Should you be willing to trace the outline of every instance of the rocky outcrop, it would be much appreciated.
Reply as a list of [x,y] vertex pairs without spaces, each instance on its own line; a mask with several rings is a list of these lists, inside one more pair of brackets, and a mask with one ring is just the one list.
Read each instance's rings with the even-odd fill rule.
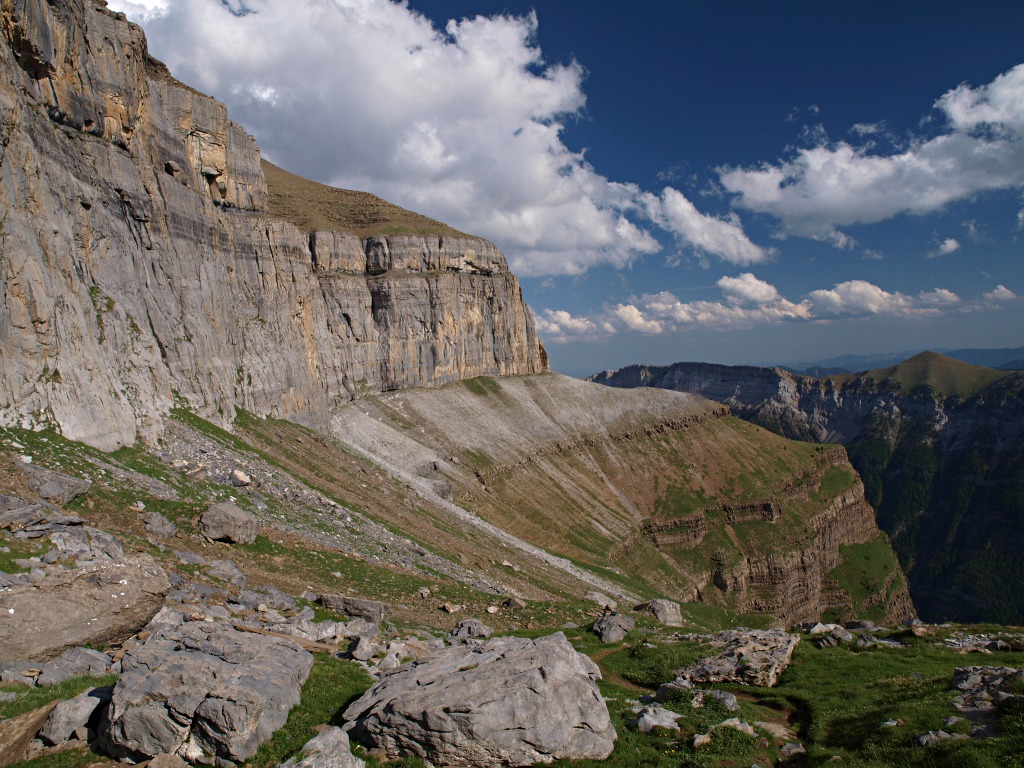
[[0,591],[0,611],[5,618],[0,624],[0,659],[47,659],[58,655],[62,650],[76,646],[109,644],[122,641],[139,631],[160,609],[170,586],[166,573],[147,556],[137,555],[120,562],[97,563],[69,571],[60,569],[41,574],[27,583],[11,586]]
[[114,689],[107,720],[101,735],[102,750],[113,756],[141,760],[165,753],[176,754],[191,762],[201,761],[227,765],[240,763],[251,757],[265,740],[286,722],[289,710],[299,702],[301,688],[312,666],[313,656],[293,642],[280,638],[239,632],[222,623],[198,621],[161,630],[124,656],[122,674]]
[[515,279],[495,245],[474,238],[418,235],[358,238],[341,232],[307,231],[268,213],[268,189],[257,146],[220,103],[179,83],[147,53],[143,33],[98,0],[4,0],[0,6],[0,236],[3,251],[0,316],[0,424],[52,424],[67,436],[106,449],[158,436],[176,390],[200,415],[227,424],[238,407],[326,429],[331,408],[362,394],[415,386],[433,386],[459,378],[544,371],[548,363]]
[[669,366],[634,365],[622,369],[595,374],[590,380],[604,385],[625,388],[654,387],[698,394],[729,406],[736,415],[776,430],[788,437],[819,442],[843,442],[856,436],[863,427],[865,417],[878,407],[886,407],[874,394],[860,393],[838,387],[830,380],[792,374],[784,369],[749,366],[729,366],[706,363],[677,363]]
[[602,643],[617,643],[622,641],[635,626],[635,621],[629,616],[613,612],[609,612],[602,615],[594,624],[592,629],[600,638]]
[[330,727],[323,731],[304,745],[299,756],[280,764],[277,768],[363,768],[365,762],[352,754],[347,733],[338,727]]
[[651,613],[659,623],[666,626],[674,627],[678,627],[683,625],[681,614],[681,608],[679,604],[673,601],[659,598],[645,603],[635,607],[636,611]]
[[725,683],[766,687],[774,686],[791,661],[792,655],[799,641],[799,636],[789,634],[781,630],[729,630],[711,638],[709,643],[720,649],[719,653],[678,671],[674,680],[661,686],[656,694],[659,700],[671,699],[677,692],[690,690],[695,684],[708,683]]
[[597,667],[591,660],[575,651],[561,633],[534,640],[508,637],[491,640],[478,648],[455,646],[405,666],[385,677],[345,710],[346,729],[357,739],[391,759],[412,754],[439,766],[521,766],[563,758],[603,760],[611,753],[616,735],[595,680],[601,678]]

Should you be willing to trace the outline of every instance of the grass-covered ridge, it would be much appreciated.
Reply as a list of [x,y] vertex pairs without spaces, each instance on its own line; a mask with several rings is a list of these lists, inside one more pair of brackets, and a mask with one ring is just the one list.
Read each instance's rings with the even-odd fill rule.
[[293,174],[263,160],[261,164],[267,183],[271,213],[294,224],[303,232],[324,231],[335,231],[352,234],[358,237],[404,235],[465,237],[465,234],[443,223],[396,206],[370,193],[330,187]]
[[835,375],[827,377],[841,387],[869,380],[879,387],[893,387],[904,395],[923,388],[943,397],[955,397],[962,400],[969,399],[999,381],[1020,375],[1012,372],[981,367],[962,362],[934,352],[927,351],[918,354],[894,366],[859,373]]

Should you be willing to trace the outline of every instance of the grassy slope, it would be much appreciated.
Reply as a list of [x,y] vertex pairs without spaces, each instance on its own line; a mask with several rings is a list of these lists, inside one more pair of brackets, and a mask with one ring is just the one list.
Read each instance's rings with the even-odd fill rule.
[[[939,728],[953,711],[949,679],[955,667],[978,662],[1024,666],[1024,653],[972,659],[935,645],[935,638],[916,638],[904,632],[898,637],[910,646],[903,650],[818,649],[806,641],[797,648],[795,663],[772,690],[733,689],[741,695],[741,720],[789,724],[811,751],[810,765],[824,765],[836,755],[857,766],[1018,766],[1024,749],[1024,717],[1013,706],[1001,711],[1006,734],[990,741],[952,742],[925,750],[913,746],[914,735]],[[620,737],[609,761],[576,765],[607,768],[773,764],[778,750],[767,731],[759,729],[760,741],[729,731],[717,732],[711,746],[694,751],[691,737],[731,715],[713,707],[694,710],[684,700],[671,705],[684,715],[679,733],[640,734],[628,727],[636,697],[673,677],[675,669],[702,655],[699,642],[673,642],[667,632],[642,619],[625,646],[603,646],[585,629],[568,632],[575,646],[597,659],[606,678],[601,683]],[[99,476],[89,494],[71,509],[97,524],[119,531],[131,546],[148,547],[137,529],[137,514],[126,507],[137,498],[176,517],[187,534],[194,509],[225,491],[208,483],[193,481],[162,464],[140,447],[106,456],[52,434],[5,430],[0,433],[0,453],[29,452],[40,463],[71,473],[97,474],[91,459],[99,459],[158,478],[177,489],[182,498],[175,502],[159,502],[132,485]],[[321,589],[333,582],[328,572],[342,568],[346,584],[364,583],[366,596],[409,597],[422,582],[401,570],[348,559],[299,537],[262,536],[255,546],[229,550],[254,581],[277,581],[275,573],[284,575],[283,587],[306,581]],[[337,722],[338,713],[370,683],[361,668],[320,655],[289,722],[250,763],[263,768],[294,754],[319,724]],[[795,446],[730,418],[715,432],[739,462],[750,462],[752,479],[742,482],[724,465],[719,480],[701,486],[709,499],[715,487],[738,497],[756,497],[760,486],[777,489],[781,468],[797,469],[818,456],[814,446]],[[617,467],[624,477],[648,466],[662,451],[681,460],[692,491],[694,463],[703,475],[722,462],[721,456],[671,454],[674,440],[704,442],[699,428],[660,436],[648,453],[627,439],[621,452],[599,450],[605,473]],[[255,420],[242,416],[239,435],[257,444],[261,451],[276,440],[282,444],[280,457],[303,446],[320,461],[311,463],[311,472],[325,473],[332,458],[307,430],[283,423]],[[521,618],[536,625],[533,635],[549,633],[570,618],[584,624],[587,607],[576,601],[534,604]],[[845,549],[852,580],[880,579],[876,542]],[[89,750],[80,749],[34,761],[20,768],[78,768],[97,761]],[[9,716],[56,696],[71,695],[85,683],[76,683],[70,688],[42,689],[0,708],[0,716]],[[714,606],[687,605],[683,613],[705,627],[747,622]],[[809,496],[834,494],[848,481],[839,471],[826,471]],[[444,617],[399,612],[399,631],[415,631],[418,623],[443,623]],[[3,460],[3,486],[25,494],[24,480]],[[189,420],[241,451],[247,443],[193,419]],[[499,397],[505,381],[479,382],[477,397]],[[472,614],[480,615],[487,598],[464,592],[452,596],[468,601]],[[652,500],[666,492],[652,490],[654,475],[637,478],[634,493],[643,486]],[[881,728],[881,721],[898,717],[906,724],[896,729]],[[414,415],[407,412],[410,430],[418,430]],[[508,629],[503,616],[489,622]],[[226,554],[222,545],[205,554]],[[352,468],[353,476],[372,477]],[[408,759],[406,768],[422,766]],[[251,437],[262,430],[262,442]]]
[[274,215],[291,222],[304,232],[326,230],[350,233],[358,237],[398,235],[443,236],[467,236],[443,223],[401,208],[370,193],[334,188],[314,182],[284,170],[264,160],[262,166],[268,185],[270,210]]
[[[366,400],[343,411],[337,427],[340,439],[375,455],[379,461],[413,473],[418,467],[436,460],[455,489],[456,502],[503,529],[619,583],[636,594],[688,601],[709,582],[716,557],[732,569],[742,569],[745,559],[812,548],[813,518],[835,496],[858,485],[848,466],[829,468],[829,448],[790,441],[737,419],[707,416],[705,401],[655,389],[617,390],[550,375],[523,379],[487,379],[450,385],[441,389],[396,393]],[[642,529],[644,521],[667,522],[704,510],[710,530],[699,546],[657,545]],[[782,516],[775,522],[751,521],[725,526],[721,505],[773,501],[782,507]],[[734,595],[705,589],[705,598],[727,613],[745,609]],[[686,427],[658,430],[659,422],[692,419]],[[622,401],[631,402],[630,410],[620,411]]]

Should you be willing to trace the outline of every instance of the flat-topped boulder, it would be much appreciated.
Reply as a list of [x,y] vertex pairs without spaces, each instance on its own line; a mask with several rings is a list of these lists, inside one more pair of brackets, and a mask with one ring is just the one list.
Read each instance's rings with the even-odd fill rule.
[[143,628],[160,609],[170,588],[168,577],[162,568],[148,556],[137,555],[120,562],[102,562],[71,570],[55,569],[28,583],[9,587],[0,592],[0,610],[5,620],[0,623],[0,661],[28,659],[46,660],[59,655],[63,650],[78,646],[96,646],[123,641]]
[[201,534],[211,540],[231,543],[252,544],[257,537],[258,522],[255,516],[231,502],[221,502],[213,504],[203,513],[198,522],[198,529]]
[[480,646],[453,646],[404,666],[382,678],[344,712],[345,728],[356,740],[379,751],[390,760],[411,753],[435,765],[481,767],[498,765],[522,766],[559,759],[604,759],[611,753],[616,735],[605,703],[596,684],[601,672],[590,659],[574,650],[561,632],[535,640],[511,637],[495,638]]

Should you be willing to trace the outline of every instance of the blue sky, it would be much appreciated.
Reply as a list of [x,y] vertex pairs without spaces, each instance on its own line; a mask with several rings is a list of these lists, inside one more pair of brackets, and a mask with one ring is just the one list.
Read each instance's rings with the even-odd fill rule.
[[152,50],[179,78],[227,102],[231,115],[255,135],[268,158],[290,170],[342,187],[365,189],[498,243],[519,275],[556,370],[578,376],[635,362],[794,363],[848,353],[865,354],[919,348],[1024,346],[1024,3],[848,2],[588,2],[460,0],[211,0],[110,0],[145,26]]

